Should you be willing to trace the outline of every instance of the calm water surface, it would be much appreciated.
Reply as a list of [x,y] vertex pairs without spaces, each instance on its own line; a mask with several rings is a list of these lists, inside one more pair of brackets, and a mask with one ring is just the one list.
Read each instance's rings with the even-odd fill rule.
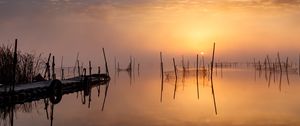
[[[167,125],[180,126],[184,125],[193,126],[200,125],[207,126],[222,125],[226,126],[230,125],[237,126],[273,126],[300,125],[300,102],[299,98],[300,94],[300,77],[296,74],[289,74],[288,77],[283,73],[280,80],[280,74],[275,75],[256,71],[249,69],[223,69],[222,74],[219,69],[214,75],[213,80],[213,85],[216,105],[214,105],[211,82],[207,77],[199,76],[198,85],[193,71],[186,74],[184,79],[181,72],[176,83],[173,74],[164,78],[163,89],[161,93],[161,81],[158,68],[142,69],[139,75],[137,71],[131,80],[127,72],[122,72],[116,74],[112,73],[112,79],[108,85],[104,85],[93,87],[90,97],[88,96],[84,97],[82,92],[75,93],[64,95],[60,103],[46,107],[48,111],[48,118],[45,107],[44,100],[37,101],[16,106],[14,121],[14,126],[33,126],[31,125],[44,126],[50,125],[57,126],[69,125],[74,126],[95,126],[99,125],[118,126],[138,126],[142,125],[153,126],[163,126]],[[5,116],[5,112],[1,112],[1,125],[9,125],[9,117]],[[51,110],[53,110],[53,119],[51,123]]]

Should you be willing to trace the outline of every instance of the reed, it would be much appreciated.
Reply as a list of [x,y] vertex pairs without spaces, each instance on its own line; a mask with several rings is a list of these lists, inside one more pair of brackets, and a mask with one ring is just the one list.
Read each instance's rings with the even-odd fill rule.
[[8,85],[14,83],[18,84],[23,83],[27,83],[32,81],[33,77],[37,75],[40,71],[40,64],[41,60],[33,54],[28,53],[24,53],[20,51],[17,50],[17,39],[15,42],[15,46],[14,50],[8,45],[0,45],[0,83],[6,85]]

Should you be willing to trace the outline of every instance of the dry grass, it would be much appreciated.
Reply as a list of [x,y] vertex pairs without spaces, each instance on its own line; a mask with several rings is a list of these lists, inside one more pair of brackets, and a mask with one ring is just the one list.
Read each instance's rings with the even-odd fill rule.
[[[40,61],[41,63],[40,57],[36,57],[34,54],[24,53],[20,52],[22,51],[18,51],[17,54],[18,60],[17,58],[16,77],[16,83],[26,83],[31,82],[33,77],[37,74],[38,74],[39,69],[36,68],[40,68]],[[12,48],[11,46],[1,45],[0,48],[0,83],[6,85],[11,83],[13,79],[13,58],[14,53]]]

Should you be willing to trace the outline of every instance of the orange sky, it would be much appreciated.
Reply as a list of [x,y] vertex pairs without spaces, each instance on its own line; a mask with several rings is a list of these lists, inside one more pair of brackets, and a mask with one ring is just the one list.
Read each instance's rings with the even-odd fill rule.
[[218,58],[230,57],[235,58],[247,57],[247,59],[254,55],[258,55],[275,54],[278,50],[285,55],[298,54],[300,49],[300,4],[299,0],[205,0],[201,1],[195,0],[126,0],[122,1],[112,0],[100,1],[88,0],[84,1],[78,0],[51,0],[47,1],[29,0],[26,2],[20,2],[16,0],[0,0],[0,39],[1,43],[12,43],[14,38],[19,38],[21,48],[27,51],[42,52],[44,53],[53,52],[57,55],[74,58],[78,50],[84,58],[89,59],[97,58],[100,56],[90,56],[101,52],[100,47],[105,47],[110,50],[111,56],[125,56],[137,54],[154,55],[160,51],[172,54],[183,55],[189,55],[199,53],[203,50],[206,54],[210,54],[213,41],[217,43],[217,50]]

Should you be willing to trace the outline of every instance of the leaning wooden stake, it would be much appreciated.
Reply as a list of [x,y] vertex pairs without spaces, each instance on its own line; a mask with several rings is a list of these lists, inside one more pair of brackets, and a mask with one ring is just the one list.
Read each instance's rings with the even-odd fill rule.
[[102,48],[104,58],[105,62],[106,72],[107,75],[109,75],[109,72],[107,62],[104,48]]
[[177,87],[177,70],[175,60],[173,57],[173,62],[175,75],[175,86],[173,95],[173,99],[175,99]]
[[176,81],[177,79],[177,70],[176,65],[174,57],[173,59],[174,70],[175,76]]
[[214,61],[215,47],[215,42],[213,46],[213,51],[211,65],[211,78],[212,80],[213,70],[214,65]]

